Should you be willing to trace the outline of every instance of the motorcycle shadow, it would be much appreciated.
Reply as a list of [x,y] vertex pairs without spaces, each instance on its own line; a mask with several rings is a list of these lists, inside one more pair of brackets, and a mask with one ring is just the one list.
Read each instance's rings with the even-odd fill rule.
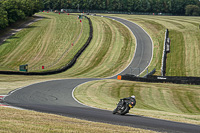
[[134,114],[124,114],[126,115],[114,114],[116,115],[129,117],[131,116],[134,117],[142,117]]

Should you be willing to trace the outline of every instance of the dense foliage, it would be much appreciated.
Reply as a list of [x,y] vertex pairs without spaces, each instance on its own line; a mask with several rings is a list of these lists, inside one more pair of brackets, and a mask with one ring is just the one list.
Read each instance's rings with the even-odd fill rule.
[[[194,10],[198,10],[200,9],[195,9],[200,7],[199,0],[43,0],[44,2],[44,9],[48,10],[51,9],[55,10],[56,9],[77,9],[79,6],[79,9],[88,10],[100,10],[119,11],[138,12],[167,13],[171,13],[175,15],[184,15],[187,9],[191,11],[191,9],[186,8],[187,5],[196,5],[196,7],[192,6],[192,8],[195,8],[191,12]],[[198,13],[199,14],[193,13],[187,14],[190,15],[199,15],[200,10]]]
[[175,15],[193,15],[197,16],[200,15],[200,1],[198,0],[0,0],[0,29],[2,29],[11,24],[28,16],[32,16],[33,14],[41,9],[48,10],[72,9],[78,9],[78,8],[86,11],[89,10],[100,10],[115,11],[136,12],[141,12],[162,13],[171,13]]
[[0,29],[2,29],[11,24],[17,21],[18,20],[24,19],[28,16],[32,16],[35,13],[39,11],[39,9],[42,9],[43,7],[43,1],[41,0],[0,0]]

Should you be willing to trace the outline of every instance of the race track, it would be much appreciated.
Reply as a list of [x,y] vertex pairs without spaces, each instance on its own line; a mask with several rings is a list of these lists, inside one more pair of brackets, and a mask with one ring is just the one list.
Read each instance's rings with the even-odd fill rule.
[[[183,132],[200,132],[200,126],[187,124],[168,121],[144,117],[133,115],[119,116],[121,115],[112,115],[112,112],[98,109],[91,108],[78,103],[73,99],[72,92],[74,88],[83,83],[95,80],[102,80],[100,79],[66,79],[64,80],[57,80],[44,82],[35,84],[16,90],[12,92],[4,99],[6,103],[10,104],[10,105],[38,111],[57,114],[65,116],[73,117],[92,121],[109,123],[112,124],[135,127],[159,131],[176,132],[174,131]],[[142,71],[148,66],[151,60],[152,56],[152,49],[153,45],[151,39],[143,29],[137,25],[125,20],[117,18],[111,18],[119,21],[127,26],[132,31],[135,36],[137,41],[137,45],[136,52],[130,66],[120,73],[125,74],[130,73],[130,68],[135,71],[132,72],[133,74],[138,75],[139,71],[136,69],[141,67],[140,72]],[[116,76],[111,77],[116,79]]]

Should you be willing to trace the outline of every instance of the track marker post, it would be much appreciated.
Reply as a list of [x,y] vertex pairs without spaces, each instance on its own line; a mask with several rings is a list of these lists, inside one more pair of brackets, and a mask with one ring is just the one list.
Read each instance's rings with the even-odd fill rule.
[[121,74],[120,76],[119,74],[117,77],[118,80],[121,80],[122,78]]

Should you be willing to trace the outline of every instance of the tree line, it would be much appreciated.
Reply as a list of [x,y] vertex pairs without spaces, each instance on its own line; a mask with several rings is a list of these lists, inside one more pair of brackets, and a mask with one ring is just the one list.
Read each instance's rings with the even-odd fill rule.
[[193,15],[197,16],[200,15],[200,0],[0,0],[0,29],[2,29],[10,25],[18,20],[24,19],[28,16],[32,16],[32,15],[40,10],[50,10],[71,9],[81,9],[85,11],[94,10],[120,11],[131,12],[140,12],[161,13],[170,13],[174,15]]
[[171,13],[174,15],[200,15],[200,4],[199,0],[43,0],[44,2],[44,9],[48,10],[49,9],[55,10],[56,9],[60,10],[61,9],[78,9],[78,8],[86,11],[89,10],[100,10],[117,11],[136,12],[142,12],[161,13]]
[[19,20],[25,19],[27,16],[31,16],[37,12],[41,9],[43,8],[43,0],[0,0],[0,29],[2,29],[14,23]]

